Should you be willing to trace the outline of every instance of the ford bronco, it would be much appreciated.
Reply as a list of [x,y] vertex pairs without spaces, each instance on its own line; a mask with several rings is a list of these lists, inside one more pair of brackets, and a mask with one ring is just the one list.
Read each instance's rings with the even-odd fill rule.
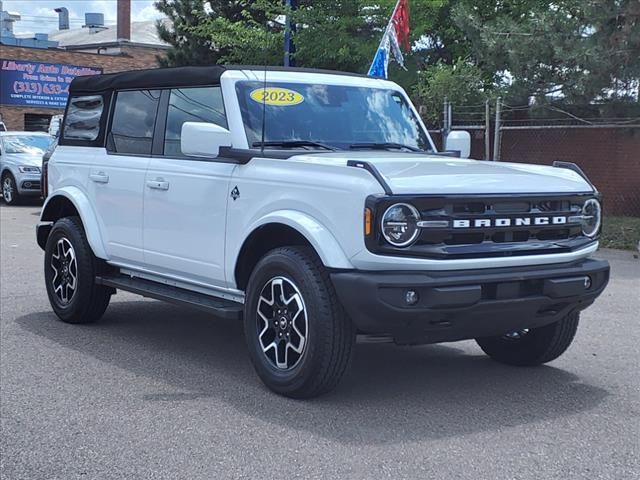
[[[248,352],[259,377],[271,390],[290,397],[307,398],[332,390],[347,369],[357,335],[389,338],[401,345],[474,340],[491,358],[509,365],[530,366],[553,361],[569,347],[576,333],[580,312],[595,300],[608,283],[608,262],[594,258],[603,216],[598,192],[576,165],[566,163],[544,166],[454,158],[437,150],[414,106],[402,88],[390,81],[328,71],[251,67],[212,66],[136,71],[73,79],[59,140],[46,171],[48,194],[37,229],[37,242],[45,252],[44,276],[51,307],[61,320],[71,323],[95,322],[103,315],[114,292],[123,290],[209,311],[218,316],[243,321]],[[468,156],[468,139],[460,135],[457,151]]]

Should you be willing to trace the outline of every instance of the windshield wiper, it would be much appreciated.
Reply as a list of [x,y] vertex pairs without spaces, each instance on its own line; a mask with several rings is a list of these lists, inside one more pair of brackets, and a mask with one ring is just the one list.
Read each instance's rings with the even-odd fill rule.
[[260,141],[252,143],[252,147],[270,147],[291,148],[308,147],[312,147],[319,148],[327,150],[335,150],[335,148],[331,146],[318,142],[311,141],[305,140],[285,140],[281,141],[270,141],[260,142]]
[[349,149],[369,149],[380,150],[401,149],[405,149],[414,152],[421,152],[422,150],[416,147],[399,143],[387,142],[381,142],[379,143],[372,142],[368,143],[357,143],[350,145]]

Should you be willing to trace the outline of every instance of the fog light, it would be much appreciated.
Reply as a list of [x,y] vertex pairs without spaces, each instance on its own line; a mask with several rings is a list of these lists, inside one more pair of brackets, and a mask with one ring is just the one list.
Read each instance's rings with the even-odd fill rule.
[[419,296],[417,292],[412,290],[408,290],[405,296],[405,300],[408,305],[416,305],[419,299]]
[[592,281],[591,277],[587,276],[584,279],[584,285],[585,289],[587,289],[591,288],[592,282]]

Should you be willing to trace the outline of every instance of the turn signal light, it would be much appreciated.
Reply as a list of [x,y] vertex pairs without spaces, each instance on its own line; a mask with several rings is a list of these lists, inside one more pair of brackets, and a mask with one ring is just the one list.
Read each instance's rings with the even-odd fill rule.
[[372,233],[372,213],[370,209],[369,208],[365,208],[364,215],[364,226],[365,236],[370,236]]

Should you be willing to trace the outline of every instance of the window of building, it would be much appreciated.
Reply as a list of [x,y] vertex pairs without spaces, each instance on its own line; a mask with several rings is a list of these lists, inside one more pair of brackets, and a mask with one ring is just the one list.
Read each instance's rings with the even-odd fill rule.
[[69,102],[66,116],[64,120],[64,125],[63,134],[65,139],[93,141],[98,138],[100,131],[100,122],[104,108],[104,100],[102,96],[98,95],[86,96],[72,97]]
[[169,156],[182,156],[180,141],[182,124],[186,122],[202,122],[213,123],[228,129],[222,95],[220,87],[200,87],[194,88],[173,89],[170,94],[164,143],[164,155]]
[[119,91],[116,98],[115,106],[108,143],[109,150],[117,153],[151,155],[154,129],[157,111],[161,92],[160,90]]
[[25,131],[30,131],[47,132],[52,115],[42,114],[34,114],[28,113],[24,115],[24,125]]

